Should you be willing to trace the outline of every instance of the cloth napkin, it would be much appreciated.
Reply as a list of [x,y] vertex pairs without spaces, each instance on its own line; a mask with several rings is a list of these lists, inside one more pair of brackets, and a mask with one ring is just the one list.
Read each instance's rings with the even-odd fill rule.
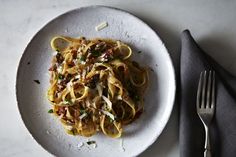
[[185,30],[181,36],[181,46],[180,69],[180,86],[181,90],[180,99],[180,138],[179,136],[180,144],[180,157],[203,157],[204,150],[205,134],[203,125],[200,120],[197,114],[196,109],[196,96],[199,78],[201,71],[212,69],[216,71],[216,111],[210,127],[210,134],[212,157],[236,157],[236,78],[230,74],[225,70],[200,48],[195,41],[188,30]]

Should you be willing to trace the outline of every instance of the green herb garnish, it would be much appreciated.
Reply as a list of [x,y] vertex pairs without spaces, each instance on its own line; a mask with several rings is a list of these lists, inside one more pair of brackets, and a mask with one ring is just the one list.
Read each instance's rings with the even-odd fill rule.
[[134,98],[135,101],[140,101],[140,97],[137,95],[135,95]]
[[95,51],[95,50],[91,52],[94,57],[97,57],[101,55],[100,51]]
[[115,121],[111,118],[109,118],[109,122],[112,123]]
[[58,79],[62,80],[64,77],[62,74],[59,74],[58,77]]
[[73,104],[72,103],[71,99],[65,98],[65,102],[69,104]]
[[80,61],[85,61],[86,59],[84,55],[83,54],[80,58]]
[[51,110],[48,110],[48,113],[53,113],[53,109],[49,109]]
[[131,82],[129,80],[127,83],[127,87],[130,89],[133,87]]
[[96,141],[88,141],[87,143],[88,145],[95,144],[96,144]]
[[80,114],[83,115],[81,114],[86,113],[86,110],[84,109],[80,109]]

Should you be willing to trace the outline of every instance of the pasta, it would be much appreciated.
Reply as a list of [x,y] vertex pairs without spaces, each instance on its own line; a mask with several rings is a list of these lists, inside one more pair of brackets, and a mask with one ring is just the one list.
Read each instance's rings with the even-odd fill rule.
[[143,97],[148,81],[148,74],[146,69],[142,67],[136,62],[129,60],[132,54],[132,50],[128,45],[121,42],[107,39],[96,39],[88,40],[83,37],[79,38],[73,38],[60,36],[56,36],[51,41],[51,48],[56,51],[56,55],[53,55],[52,64],[49,70],[50,72],[50,86],[47,93],[47,98],[53,106],[52,112],[59,118],[65,129],[68,134],[86,136],[84,137],[89,137],[101,131],[106,135],[113,138],[119,138],[122,134],[122,127],[134,121],[143,111]]

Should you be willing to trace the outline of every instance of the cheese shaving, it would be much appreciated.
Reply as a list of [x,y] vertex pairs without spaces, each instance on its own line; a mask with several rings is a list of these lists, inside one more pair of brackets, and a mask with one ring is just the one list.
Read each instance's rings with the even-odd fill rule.
[[80,148],[81,148],[85,145],[83,144],[85,143],[82,142],[78,143],[77,147]]
[[67,108],[65,108],[66,112],[66,117],[70,119],[72,119],[73,118],[71,114],[70,113],[69,109]]
[[67,83],[67,87],[69,91],[73,85],[73,83],[71,81]]
[[123,100],[120,94],[119,96],[118,94],[117,99],[119,100]]
[[123,144],[123,140],[122,138],[120,142],[121,149],[124,153],[125,149]]
[[103,99],[107,104],[110,110],[111,108],[112,110],[112,103],[107,97],[103,96],[102,97]]
[[58,73],[62,73],[63,70],[61,64],[59,67],[58,65],[57,71]]
[[80,79],[81,75],[79,74],[75,76],[75,79]]
[[99,31],[107,27],[108,25],[108,23],[107,22],[103,22],[101,23],[94,28],[96,29],[94,30]]
[[91,107],[90,106],[92,103],[87,99],[85,102],[87,107]]
[[54,53],[53,51],[53,56],[56,56],[58,52],[56,50]]
[[114,121],[115,120],[115,116],[109,112],[104,110],[102,110],[103,113],[109,117]]
[[83,113],[83,114],[78,117],[81,119],[81,120],[87,116],[87,113]]
[[83,79],[85,79],[86,75],[86,70],[83,69],[82,76]]

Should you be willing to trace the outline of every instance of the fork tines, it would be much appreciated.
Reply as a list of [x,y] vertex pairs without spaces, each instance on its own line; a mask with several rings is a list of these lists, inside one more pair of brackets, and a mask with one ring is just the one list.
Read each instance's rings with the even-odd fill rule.
[[201,72],[200,76],[199,85],[198,83],[197,98],[197,104],[196,104],[198,109],[205,108],[214,108],[215,100],[215,72],[211,70],[209,71],[205,71]]

